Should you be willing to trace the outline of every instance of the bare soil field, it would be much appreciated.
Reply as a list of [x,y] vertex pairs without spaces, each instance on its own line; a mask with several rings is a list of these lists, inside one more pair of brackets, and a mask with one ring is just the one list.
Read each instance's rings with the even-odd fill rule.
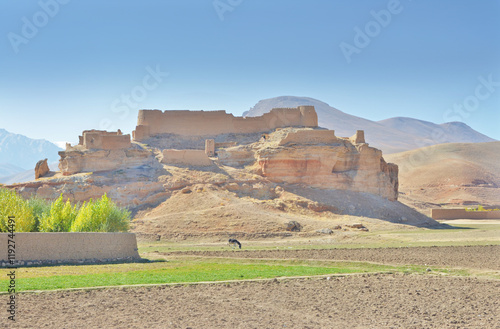
[[[322,277],[200,284],[110,288],[93,290],[73,290],[18,294],[17,324],[12,325],[5,314],[0,319],[0,327],[17,328],[245,328],[500,328],[500,280],[436,275],[431,272],[424,274],[365,274]],[[357,260],[391,264],[420,264],[496,271],[500,269],[499,246],[477,246],[473,247],[441,247],[362,249],[247,251],[227,252],[173,252],[166,255],[184,255],[286,259],[314,259]]]
[[363,261],[395,265],[407,264],[435,266],[442,266],[458,268],[463,268],[495,270],[500,270],[500,245],[494,245],[490,246],[437,247],[384,248],[362,249],[320,249],[316,250],[312,249],[306,250],[258,250],[218,251],[188,251],[182,252],[162,253],[167,256],[184,255],[193,255],[207,257],[227,257],[250,258],[289,259],[345,260],[354,261]]
[[[357,275],[326,278],[277,280],[223,284],[207,284],[129,288],[23,294],[19,296],[18,328],[234,328],[484,328],[500,328],[500,302],[498,298],[500,287],[500,281],[426,275],[399,275]],[[4,316],[0,321],[0,325],[11,327]]]

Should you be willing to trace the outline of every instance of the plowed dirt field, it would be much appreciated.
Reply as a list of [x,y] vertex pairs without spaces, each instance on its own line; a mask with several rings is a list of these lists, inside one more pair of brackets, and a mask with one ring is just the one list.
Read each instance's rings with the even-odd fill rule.
[[[370,274],[245,282],[102,289],[18,294],[17,322],[14,326],[8,319],[6,311],[0,319],[0,327],[5,328],[241,328],[476,328],[500,328],[500,280],[436,275],[430,274]],[[209,257],[220,256],[284,259],[330,259],[360,260],[391,264],[423,264],[476,269],[499,270],[499,246],[479,247],[449,247],[337,250],[298,250],[282,251],[208,252],[190,253]]]

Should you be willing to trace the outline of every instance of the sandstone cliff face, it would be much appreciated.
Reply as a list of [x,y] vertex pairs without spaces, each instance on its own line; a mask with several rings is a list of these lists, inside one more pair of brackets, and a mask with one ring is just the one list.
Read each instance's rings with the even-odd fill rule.
[[[220,159],[221,163],[228,165],[247,165],[253,163],[254,170],[261,175],[274,182],[281,182],[293,184],[304,184],[320,188],[347,190],[359,192],[365,192],[381,196],[390,200],[397,200],[398,192],[397,165],[385,163],[380,150],[370,147],[360,138],[336,138],[333,131],[323,130],[300,129],[286,128],[269,135],[265,141],[261,141],[250,146],[234,147],[221,152]],[[356,143],[355,140],[362,140],[362,143]]]
[[156,204],[168,197],[169,192],[165,190],[164,184],[155,179],[158,175],[158,167],[151,167],[145,166],[140,168],[120,169],[116,171],[91,173],[83,173],[67,176],[63,176],[59,173],[48,179],[10,185],[8,187],[16,190],[24,197],[36,196],[43,199],[54,200],[58,198],[60,194],[72,201],[77,202],[82,202],[87,201],[91,198],[95,200],[106,193],[110,198],[120,206],[126,206],[132,209],[147,205]]
[[63,175],[70,175],[85,172],[96,172],[136,167],[144,165],[150,165],[156,161],[151,151],[131,148],[127,149],[111,150],[79,150],[75,148],[70,150],[59,152],[60,157],[59,168]]

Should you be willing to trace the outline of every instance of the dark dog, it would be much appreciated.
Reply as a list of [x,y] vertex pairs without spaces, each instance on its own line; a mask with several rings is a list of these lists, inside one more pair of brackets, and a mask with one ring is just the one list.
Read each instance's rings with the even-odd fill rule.
[[234,247],[238,246],[240,250],[241,248],[241,244],[238,240],[234,239],[229,239],[229,242],[228,240],[229,246],[230,244],[232,248],[236,248]]

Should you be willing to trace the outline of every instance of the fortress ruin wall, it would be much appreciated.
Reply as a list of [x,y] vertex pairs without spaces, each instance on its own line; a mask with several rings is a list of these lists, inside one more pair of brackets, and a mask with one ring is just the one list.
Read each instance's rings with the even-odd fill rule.
[[290,143],[303,144],[329,144],[337,142],[339,139],[335,135],[334,130],[301,130],[297,131],[288,133],[284,139],[280,141],[279,145],[285,145]]
[[110,150],[130,148],[131,144],[131,139],[129,134],[123,135],[119,129],[117,132],[110,132],[99,130],[85,130],[79,138],[79,145],[81,145],[86,149],[95,149]]
[[365,143],[364,130],[357,130],[355,134],[349,138],[352,143],[356,144]]
[[161,162],[167,164],[176,164],[198,166],[210,166],[213,164],[212,162],[204,150],[184,150],[166,149],[162,151],[163,158],[162,158]]
[[74,146],[67,143],[65,151],[58,152],[60,158],[58,167],[63,175],[70,175],[82,172],[95,172],[134,167],[150,163],[153,161],[153,156],[149,151],[135,148],[132,147],[131,139],[129,134],[123,135],[120,130],[115,132],[111,132],[100,130],[85,130],[79,138],[79,144]]
[[252,133],[269,131],[278,128],[298,126],[305,127],[318,127],[318,118],[313,106],[300,106],[296,108],[274,108],[270,112],[258,117],[236,117],[223,111],[167,111],[163,112],[159,110],[139,110],[138,123],[136,129],[133,133],[134,140],[140,141],[156,135],[168,133],[189,136],[200,136],[217,135],[227,133]]

